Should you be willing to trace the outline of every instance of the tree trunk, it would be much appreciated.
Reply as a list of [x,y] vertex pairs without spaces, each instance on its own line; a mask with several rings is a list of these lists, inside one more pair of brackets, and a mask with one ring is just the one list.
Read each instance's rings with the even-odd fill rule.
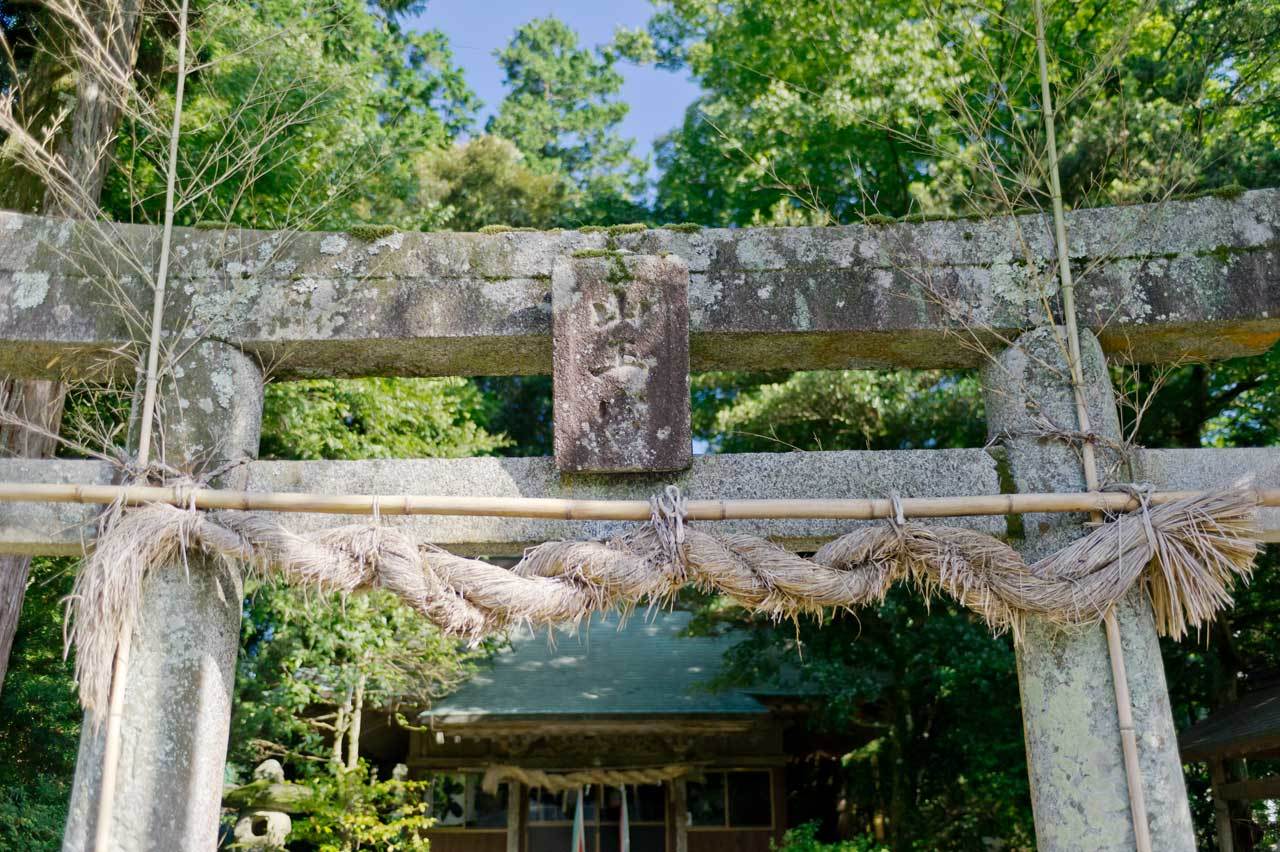
[[[1239,697],[1239,677],[1241,673],[1241,662],[1232,637],[1231,613],[1225,613],[1213,623],[1210,636],[1211,643],[1217,663],[1217,672],[1213,685],[1211,709],[1216,710],[1235,702]],[[1220,764],[1224,782],[1236,782],[1248,779],[1247,763],[1239,757],[1222,760]],[[1252,817],[1251,802],[1233,799],[1225,801],[1230,826],[1247,823]]]
[[355,689],[354,700],[350,718],[346,767],[348,771],[353,771],[358,768],[359,748],[359,742],[361,733],[362,715],[367,677],[362,674],[359,678]]
[[332,760],[336,770],[340,770],[345,764],[343,756],[343,747],[344,737],[348,734],[350,723],[351,695],[349,692],[343,704],[337,708],[334,726],[334,738],[332,750]]
[[[54,382],[0,380],[0,402],[11,414],[51,432],[56,432],[63,405],[62,385]],[[4,679],[29,576],[30,556],[0,556],[0,686]],[[0,426],[0,446],[6,454],[22,457],[45,457],[51,455],[55,443],[52,438],[29,429]]]
[[[69,176],[66,186],[46,186],[32,173],[10,162],[0,166],[0,207],[77,218],[95,216],[108,162],[107,154],[121,116],[120,81],[108,79],[106,75],[89,70],[78,76],[75,111],[61,129],[55,148]],[[2,379],[5,394],[0,405],[37,429],[6,428],[0,434],[3,450],[19,457],[44,458],[52,455],[57,441],[39,431],[56,434],[62,415],[65,387],[54,381]],[[62,58],[70,55],[71,40],[65,28],[44,9],[33,9],[35,31],[43,42],[24,78],[22,113],[44,124],[31,128],[40,132],[56,112],[60,93],[71,88],[77,76]],[[104,58],[122,73],[130,73],[136,60],[142,0],[124,0],[117,6],[107,0],[107,7],[86,10],[97,23],[99,36],[110,54]],[[29,576],[30,556],[0,555],[0,687],[5,675]]]

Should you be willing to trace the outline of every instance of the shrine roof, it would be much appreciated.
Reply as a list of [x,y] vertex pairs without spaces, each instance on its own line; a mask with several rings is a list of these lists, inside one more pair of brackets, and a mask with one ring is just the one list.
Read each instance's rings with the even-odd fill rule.
[[[711,681],[724,670],[724,652],[743,637],[731,635],[711,637],[686,635],[692,614],[682,611],[637,611],[620,625],[617,613],[594,618],[576,633],[522,630],[512,636],[511,645],[456,692],[441,701],[422,718],[475,721],[487,718],[623,715],[713,715],[766,714],[768,708],[747,689],[711,689]],[[776,686],[756,694],[778,695]]]
[[1236,701],[1219,709],[1183,731],[1179,736],[1179,749],[1184,760],[1193,761],[1249,756],[1263,758],[1280,756],[1280,682],[1268,687],[1245,693]]

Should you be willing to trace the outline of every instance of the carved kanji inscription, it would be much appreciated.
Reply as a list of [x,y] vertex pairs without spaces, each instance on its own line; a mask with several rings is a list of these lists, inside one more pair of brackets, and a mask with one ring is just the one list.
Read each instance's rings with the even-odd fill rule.
[[688,269],[684,261],[674,256],[635,255],[611,252],[598,256],[557,259],[552,272],[555,457],[560,470],[610,472],[677,470],[691,464],[688,332]]

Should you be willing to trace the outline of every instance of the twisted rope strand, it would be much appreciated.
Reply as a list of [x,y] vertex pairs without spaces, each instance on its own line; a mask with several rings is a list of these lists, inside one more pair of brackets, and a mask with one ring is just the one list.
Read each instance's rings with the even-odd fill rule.
[[1256,495],[1243,485],[1151,508],[1144,500],[1138,516],[1121,515],[1054,554],[1028,566],[1009,544],[965,528],[923,525],[895,517],[891,523],[861,527],[826,544],[809,560],[764,539],[685,526],[678,492],[654,501],[654,520],[605,542],[552,541],[531,547],[512,569],[452,554],[378,521],[299,535],[249,512],[206,513],[159,503],[128,509],[117,505],[104,516],[96,547],[77,578],[69,613],[82,703],[89,709],[105,706],[116,636],[138,616],[143,579],[150,568],[181,558],[187,547],[196,547],[298,585],[344,595],[377,588],[388,590],[448,634],[474,641],[521,623],[542,626],[574,624],[593,611],[669,601],[686,584],[723,594],[748,610],[780,618],[881,603],[894,583],[909,583],[926,595],[941,591],[980,615],[994,631],[1011,630],[1019,640],[1025,618],[1034,613],[1064,626],[1096,623],[1137,582],[1149,593],[1160,632],[1178,638],[1230,604],[1233,582],[1248,579],[1257,550]]

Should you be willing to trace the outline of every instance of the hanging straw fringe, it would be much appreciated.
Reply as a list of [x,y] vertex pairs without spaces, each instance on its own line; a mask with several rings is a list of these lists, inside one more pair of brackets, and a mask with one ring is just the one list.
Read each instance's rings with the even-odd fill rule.
[[941,590],[980,615],[994,631],[1012,630],[1018,640],[1026,617],[1035,614],[1063,626],[1097,623],[1136,582],[1147,588],[1160,633],[1178,638],[1229,604],[1232,582],[1249,577],[1256,551],[1256,493],[1243,486],[1152,507],[1140,496],[1141,510],[1118,517],[1053,555],[1028,566],[1009,544],[964,528],[927,526],[897,518],[890,524],[860,528],[825,545],[808,560],[762,538],[685,526],[678,490],[654,499],[652,521],[606,542],[552,541],[530,548],[512,569],[454,555],[378,522],[342,526],[303,537],[247,512],[205,513],[158,503],[127,510],[117,506],[104,515],[96,546],[78,575],[69,610],[81,700],[87,710],[106,707],[116,637],[138,617],[143,577],[151,567],[183,558],[189,547],[244,563],[303,587],[346,594],[378,588],[388,590],[449,634],[474,640],[516,624],[573,625],[593,611],[671,600],[686,583],[726,595],[747,609],[780,618],[882,602],[894,582],[909,582],[926,594]]
[[617,787],[660,784],[666,781],[684,777],[701,775],[701,765],[674,764],[647,768],[627,769],[607,769],[603,768],[569,772],[553,773],[510,765],[492,766],[486,770],[481,785],[483,791],[496,795],[500,784],[510,782],[519,782],[530,788],[537,788],[553,793],[575,790],[585,786],[594,785]]

